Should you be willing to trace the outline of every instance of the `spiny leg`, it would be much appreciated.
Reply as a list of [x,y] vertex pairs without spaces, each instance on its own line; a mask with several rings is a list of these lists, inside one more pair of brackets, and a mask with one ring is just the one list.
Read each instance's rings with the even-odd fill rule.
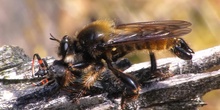
[[50,84],[55,81],[51,78],[46,78],[37,83],[34,83],[31,85],[36,86],[41,86],[47,84],[49,85]]
[[99,78],[100,74],[104,72],[105,68],[104,69],[103,65],[93,65],[92,64],[91,69],[87,70],[88,72],[87,71],[83,77],[83,85],[86,89],[90,89],[91,86],[94,85],[94,84],[97,80]]
[[[46,59],[42,59],[38,54],[34,54],[33,56],[32,65],[32,76],[36,75],[37,76],[43,76],[47,74],[48,74],[48,65],[46,61],[44,60]],[[34,64],[35,60],[34,62],[35,58],[37,58],[37,60],[40,66],[39,67],[38,73],[37,71],[35,74],[34,68]]]
[[[35,54],[33,55],[32,66],[32,76],[35,76],[33,75],[38,76],[43,76],[48,74],[48,65],[45,59],[43,59],[38,55],[40,54]],[[51,82],[53,82],[52,78],[46,78],[37,83],[34,83],[33,86],[41,86],[47,84]],[[39,69],[35,74],[34,67],[35,58],[37,58],[37,60],[40,66],[39,65]]]
[[84,70],[82,74],[83,74],[82,79],[82,85],[80,89],[79,87],[79,93],[76,95],[74,100],[72,101],[78,103],[78,99],[87,93],[85,92],[90,89],[90,87],[94,85],[94,84],[98,79],[101,73],[103,73],[105,71],[104,64],[99,62],[98,63],[90,65],[86,68]]

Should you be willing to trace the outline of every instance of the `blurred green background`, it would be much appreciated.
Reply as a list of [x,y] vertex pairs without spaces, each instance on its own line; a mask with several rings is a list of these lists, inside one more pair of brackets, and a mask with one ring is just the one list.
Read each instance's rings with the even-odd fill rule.
[[[42,57],[49,56],[56,56],[57,43],[49,40],[49,34],[52,33],[55,37],[62,38],[62,36],[67,35],[74,36],[77,31],[78,31],[87,24],[97,19],[111,19],[118,23],[127,23],[145,21],[174,19],[190,21],[193,25],[191,27],[193,32],[183,37],[193,50],[197,51],[212,47],[220,44],[219,36],[220,34],[220,0],[168,0],[164,1],[160,0],[107,0],[104,1],[100,0],[43,0],[9,0],[0,0],[0,46],[7,45],[17,45],[24,49],[31,58],[34,53],[39,53]],[[206,94],[203,99],[207,102],[208,105],[200,108],[202,110],[220,110],[220,93],[219,89]],[[139,52],[128,56],[133,62],[147,61],[146,52]],[[156,54],[158,58],[167,57],[171,57],[170,53],[165,51],[165,52],[157,52]]]

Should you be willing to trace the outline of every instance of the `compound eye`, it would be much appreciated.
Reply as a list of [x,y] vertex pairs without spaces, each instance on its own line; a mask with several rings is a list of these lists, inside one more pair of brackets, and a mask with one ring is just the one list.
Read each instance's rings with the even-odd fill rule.
[[61,42],[68,43],[69,41],[69,37],[66,35],[65,35],[62,40]]
[[69,48],[69,45],[70,41],[68,36],[66,34],[61,41],[60,44],[60,49],[62,50],[60,50],[63,57],[65,57]]
[[69,39],[67,35],[65,35],[62,40],[61,43],[62,46],[63,44],[63,49],[66,51],[68,49]]
[[64,51],[67,51],[69,47],[68,45],[69,44],[65,42],[63,45]]

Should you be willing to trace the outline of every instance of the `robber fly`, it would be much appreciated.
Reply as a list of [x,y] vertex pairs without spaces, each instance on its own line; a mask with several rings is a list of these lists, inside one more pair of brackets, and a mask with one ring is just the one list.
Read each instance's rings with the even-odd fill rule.
[[[103,20],[98,20],[88,25],[79,32],[75,37],[64,36],[60,41],[51,35],[51,40],[57,41],[60,45],[58,51],[58,55],[61,56],[61,60],[67,64],[70,70],[73,69],[84,69],[91,65],[95,65],[96,68],[94,69],[92,74],[87,74],[86,78],[90,78],[91,76],[92,81],[84,85],[87,89],[91,86],[96,79],[92,78],[94,74],[97,75],[101,74],[102,70],[105,66],[108,67],[117,78],[121,80],[126,86],[122,95],[121,107],[124,108],[124,103],[128,101],[133,100],[137,98],[139,94],[140,86],[136,79],[132,76],[125,74],[121,71],[115,68],[112,63],[116,61],[126,55],[136,50],[143,50],[145,49],[149,51],[150,58],[151,64],[151,70],[153,73],[157,73],[156,59],[153,50],[162,50],[167,49],[174,53],[175,55],[184,60],[191,60],[194,52],[180,36],[187,34],[191,32],[191,28],[187,28],[192,24],[186,21],[176,20],[158,21],[142,22],[126,24],[116,25],[111,21]],[[88,81],[87,79],[83,80]]]

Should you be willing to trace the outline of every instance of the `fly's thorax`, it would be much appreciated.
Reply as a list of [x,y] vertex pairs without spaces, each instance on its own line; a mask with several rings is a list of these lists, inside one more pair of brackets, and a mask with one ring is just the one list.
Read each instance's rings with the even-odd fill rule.
[[87,26],[81,31],[79,33],[77,36],[79,43],[83,50],[84,51],[94,58],[96,59],[96,58],[100,56],[104,53],[102,47],[100,50],[101,45],[109,40],[112,33],[114,29],[114,25],[110,22],[106,20],[100,20],[102,21],[97,21]]
[[110,34],[112,33],[114,29],[113,30],[114,25],[112,23],[105,20],[101,20],[99,21],[93,22],[93,23],[87,26],[78,33],[77,38],[78,39],[80,44],[84,47],[90,47],[95,45],[101,42],[106,42],[109,38]]

